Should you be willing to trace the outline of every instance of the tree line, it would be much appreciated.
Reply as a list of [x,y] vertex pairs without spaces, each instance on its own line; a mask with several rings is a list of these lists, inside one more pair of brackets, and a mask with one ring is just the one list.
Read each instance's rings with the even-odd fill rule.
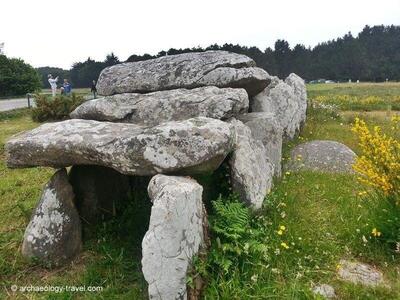
[[[258,66],[266,70],[269,74],[278,76],[282,78],[286,77],[289,73],[294,72],[308,81],[321,78],[338,81],[358,80],[378,82],[388,80],[400,81],[400,26],[366,26],[356,37],[349,33],[339,38],[321,43],[313,48],[298,44],[291,48],[287,41],[280,39],[276,41],[273,49],[269,47],[262,51],[258,48],[229,44],[220,45],[214,44],[205,48],[199,47],[180,49],[172,48],[166,51],[161,51],[155,55],[145,54],[141,55],[133,54],[125,61],[130,62],[141,61],[168,55],[211,50],[224,50],[246,55],[254,59]],[[34,69],[19,59],[10,59],[0,54],[0,96],[17,95],[33,91],[40,87],[48,89],[47,74],[69,79],[75,88],[90,86],[93,80],[97,80],[102,69],[120,63],[118,57],[111,53],[102,61],[95,61],[89,57],[86,61],[74,63],[70,70],[52,67],[37,68],[35,74]]]
[[[319,79],[321,78],[338,81],[358,80],[378,82],[388,80],[400,80],[400,26],[382,26],[365,26],[361,32],[355,37],[350,33],[346,34],[342,37],[319,44],[313,48],[298,44],[291,48],[288,42],[282,39],[276,41],[273,49],[269,47],[263,51],[256,47],[251,47],[229,44],[220,45],[214,44],[205,48],[199,47],[180,49],[171,48],[167,51],[161,51],[155,55],[145,54],[141,55],[133,54],[125,62],[136,62],[174,54],[212,50],[224,50],[246,55],[255,60],[258,66],[264,69],[270,74],[283,78],[293,72],[307,80]],[[47,74],[49,73],[70,79],[74,87],[89,87],[92,81],[97,79],[102,69],[121,62],[112,52],[101,62],[95,61],[89,57],[86,61],[75,63],[69,71],[60,69],[44,68],[37,69],[41,74],[43,87],[47,87]]]

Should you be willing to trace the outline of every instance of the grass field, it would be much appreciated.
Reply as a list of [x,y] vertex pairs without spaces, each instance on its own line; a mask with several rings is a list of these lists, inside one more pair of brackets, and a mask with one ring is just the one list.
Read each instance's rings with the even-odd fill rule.
[[[358,195],[364,189],[352,175],[336,175],[311,172],[301,172],[293,174],[286,174],[268,197],[263,212],[255,217],[257,224],[262,226],[261,234],[256,238],[268,248],[268,263],[261,263],[256,256],[248,258],[251,263],[240,269],[232,269],[229,273],[208,271],[207,286],[204,293],[204,299],[312,299],[311,286],[318,283],[326,283],[334,286],[339,299],[400,299],[400,257],[377,240],[371,237],[371,229],[378,226],[375,213],[378,208],[374,200]],[[0,114],[0,220],[0,299],[146,299],[147,287],[140,270],[141,238],[146,230],[145,222],[146,214],[135,212],[136,205],[132,204],[120,218],[102,224],[85,244],[83,252],[72,264],[59,269],[50,270],[23,259],[20,253],[23,233],[43,186],[54,171],[47,168],[37,168],[18,170],[7,169],[4,160],[4,143],[12,134],[39,126],[31,121],[28,109],[19,111]],[[361,116],[371,125],[381,125],[384,132],[389,132],[391,128],[389,121],[392,115],[398,113],[387,106],[377,111],[374,103],[362,102],[363,109],[358,106],[351,110],[343,111],[343,106],[332,112],[310,110],[307,123],[300,137],[286,146],[284,153],[296,144],[306,140],[327,139],[341,141],[359,153],[356,138],[350,129],[355,116]],[[380,97],[392,102],[400,96],[400,84],[318,84],[308,86],[310,99],[330,95],[345,95],[357,97]],[[340,258],[355,259],[372,264],[384,273],[386,287],[368,288],[342,282],[337,278],[336,269]],[[101,286],[104,290],[94,293],[83,292],[79,293],[13,293],[9,288],[14,284],[18,285],[55,286]],[[287,229],[282,236],[276,234],[278,227],[284,225]],[[288,245],[288,249],[280,247],[283,241]],[[363,242],[363,236],[367,237],[368,243]]]

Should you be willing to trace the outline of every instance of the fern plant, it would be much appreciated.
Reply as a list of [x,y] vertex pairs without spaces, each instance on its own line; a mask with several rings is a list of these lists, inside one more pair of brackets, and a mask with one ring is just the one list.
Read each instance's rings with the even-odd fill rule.
[[213,241],[210,252],[208,256],[207,267],[213,271],[222,272],[226,274],[233,268],[240,268],[244,265],[252,262],[255,257],[259,260],[268,259],[267,252],[268,248],[264,243],[264,233],[263,228],[255,219],[253,215],[250,211],[243,203],[239,201],[237,195],[232,195],[225,199],[221,198],[212,202],[213,208],[213,213],[210,217],[210,227],[213,237]]

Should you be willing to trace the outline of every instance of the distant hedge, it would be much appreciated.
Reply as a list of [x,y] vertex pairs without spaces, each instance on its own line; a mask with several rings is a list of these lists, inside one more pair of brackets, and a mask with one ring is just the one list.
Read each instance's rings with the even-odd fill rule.
[[9,58],[4,55],[0,55],[0,97],[9,96],[19,95],[23,95],[29,93],[40,90],[41,86],[40,78],[38,74],[34,68],[20,59]]

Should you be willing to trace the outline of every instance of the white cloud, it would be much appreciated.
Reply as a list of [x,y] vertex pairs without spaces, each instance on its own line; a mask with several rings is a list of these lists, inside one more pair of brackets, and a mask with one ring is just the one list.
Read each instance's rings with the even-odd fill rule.
[[368,0],[360,1],[338,0],[333,1],[309,0],[266,1],[252,0],[245,1],[221,0],[183,1],[179,0],[159,1],[154,0],[132,1],[116,0],[112,1],[74,0],[66,1],[34,0],[2,0],[0,4],[0,42],[4,42],[7,55],[21,58],[37,67],[48,65],[69,68],[73,62],[85,60],[89,56],[97,60],[103,60],[106,54],[112,51],[124,60],[131,54],[155,53],[172,47],[176,48],[208,45],[214,43],[222,44],[226,42],[258,47],[263,50],[268,46],[272,48],[276,39],[281,38],[288,40],[293,47],[297,43],[313,46],[319,42],[335,38],[350,31],[355,34],[362,30],[364,25],[395,24],[399,25],[400,0]]

